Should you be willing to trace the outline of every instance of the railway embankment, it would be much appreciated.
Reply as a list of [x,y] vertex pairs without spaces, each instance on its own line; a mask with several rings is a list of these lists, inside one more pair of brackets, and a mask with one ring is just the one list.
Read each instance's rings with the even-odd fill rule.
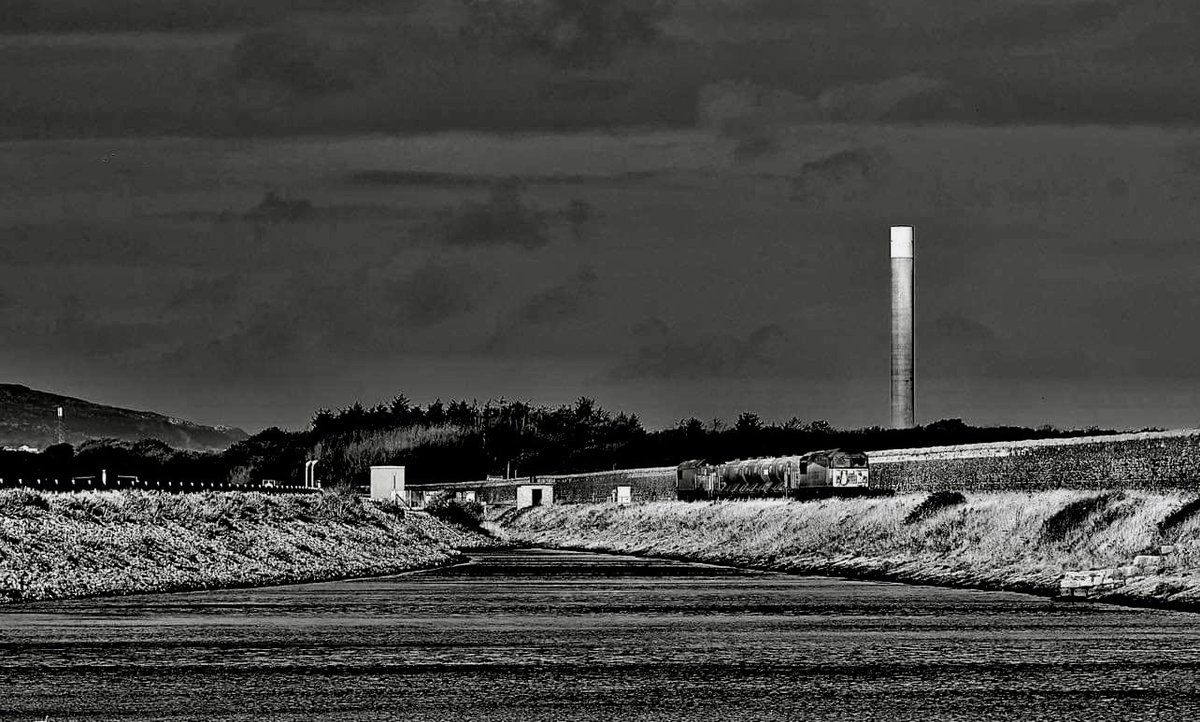
[[[541,507],[515,512],[500,521],[504,533],[511,542],[558,548],[634,554],[789,572],[949,586],[1016,591],[1055,596],[1068,594],[1124,603],[1200,609],[1200,505],[1192,495],[1130,491],[1057,491],[1028,493],[998,492],[911,494],[880,498],[837,499],[809,502],[767,501],[741,502],[668,502],[620,507],[610,504]],[[1080,571],[1095,571],[1089,576],[1104,583],[1081,583]]]
[[185,494],[139,491],[57,494],[18,489],[0,491],[0,603],[77,597],[271,585],[381,575],[450,564],[466,559],[460,549],[491,544],[490,538],[452,526],[425,515],[377,507],[349,494],[278,496],[236,492]]

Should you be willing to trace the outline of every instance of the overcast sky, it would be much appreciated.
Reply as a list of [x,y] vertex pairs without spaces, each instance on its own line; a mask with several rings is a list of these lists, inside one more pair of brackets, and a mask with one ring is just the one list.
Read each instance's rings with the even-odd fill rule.
[[[777,76],[760,52],[797,52],[815,62],[846,50],[803,34],[830,22],[849,38],[857,28],[899,22],[882,11],[867,18],[829,18],[835,5],[810,3],[808,17],[768,21],[771,2],[742,27],[703,4],[663,20],[659,35],[587,62],[492,48],[505,80],[471,78],[457,53],[461,18],[417,15],[433,31],[420,67],[382,52],[362,61],[355,14],[342,16],[341,40],[305,29],[312,79],[239,72],[246,37],[279,20],[256,18],[257,27],[173,28],[169,33],[83,32],[31,14],[30,28],[0,37],[0,61],[30,75],[15,74],[0,121],[0,373],[7,382],[256,431],[268,425],[303,426],[318,407],[375,402],[403,393],[421,404],[437,398],[520,397],[545,404],[593,395],[604,407],[637,412],[651,428],[689,416],[734,418],[743,409],[773,420],[823,418],[844,427],[888,423],[888,225],[917,226],[917,421],[958,416],[973,423],[1194,427],[1200,414],[1194,230],[1200,220],[1200,136],[1179,118],[1193,106],[1193,63],[1162,28],[1194,19],[1184,5],[1133,2],[1122,16],[1107,2],[999,2],[1006,10],[955,19],[960,35],[1016,33],[1029,41],[1003,54],[902,58],[895,72],[868,62],[847,77]],[[1063,71],[1105,80],[1073,94],[1057,89],[1027,59],[1053,57]],[[1003,94],[953,75],[948,58],[992,78],[1010,73]],[[417,117],[391,91],[429,89],[430,104]],[[946,31],[923,15],[914,33]],[[81,90],[111,84],[101,101]]]

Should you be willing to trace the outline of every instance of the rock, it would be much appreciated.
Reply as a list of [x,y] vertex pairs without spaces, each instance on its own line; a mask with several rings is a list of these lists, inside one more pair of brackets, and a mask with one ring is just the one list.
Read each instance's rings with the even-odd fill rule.
[[1114,575],[1116,577],[1126,579],[1143,576],[1145,575],[1145,567],[1134,564],[1135,565],[1128,565],[1117,568]]

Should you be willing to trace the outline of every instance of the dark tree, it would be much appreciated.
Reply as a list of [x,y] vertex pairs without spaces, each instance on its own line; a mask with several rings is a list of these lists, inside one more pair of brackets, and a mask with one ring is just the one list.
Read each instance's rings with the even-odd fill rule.
[[736,432],[740,434],[748,434],[756,432],[762,429],[762,422],[758,414],[747,411],[740,413],[734,427]]

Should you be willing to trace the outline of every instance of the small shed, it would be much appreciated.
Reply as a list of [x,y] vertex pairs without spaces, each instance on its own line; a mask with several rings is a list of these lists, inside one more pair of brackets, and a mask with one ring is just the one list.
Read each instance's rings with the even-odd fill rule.
[[375,500],[407,500],[405,492],[405,466],[372,466],[370,470],[370,486],[371,498]]
[[539,485],[527,484],[518,486],[517,491],[517,508],[522,508],[538,506],[548,506],[554,503],[552,485]]

